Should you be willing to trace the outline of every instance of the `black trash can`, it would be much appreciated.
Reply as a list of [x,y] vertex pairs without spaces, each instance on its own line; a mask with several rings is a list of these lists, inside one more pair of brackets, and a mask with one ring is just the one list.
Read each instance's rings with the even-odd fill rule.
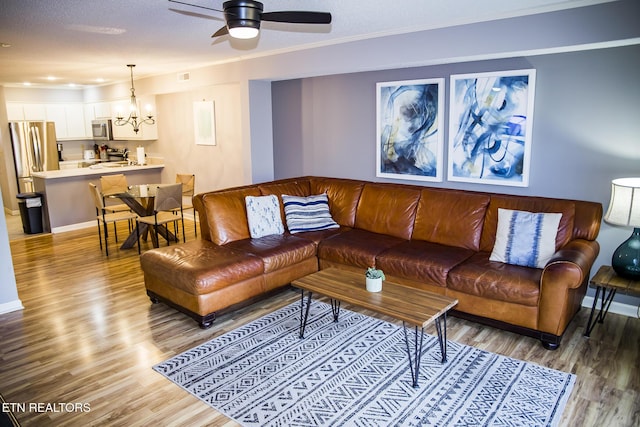
[[27,234],[37,234],[43,232],[42,207],[42,194],[33,192],[31,193],[19,193],[17,196],[22,223],[23,227],[23,231]]

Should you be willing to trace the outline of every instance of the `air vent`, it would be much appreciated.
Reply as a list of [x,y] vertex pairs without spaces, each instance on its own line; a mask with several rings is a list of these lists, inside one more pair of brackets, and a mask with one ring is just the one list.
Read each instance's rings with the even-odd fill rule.
[[178,73],[177,76],[177,80],[178,82],[182,82],[189,81],[190,79],[190,74],[189,72],[186,72],[182,73]]

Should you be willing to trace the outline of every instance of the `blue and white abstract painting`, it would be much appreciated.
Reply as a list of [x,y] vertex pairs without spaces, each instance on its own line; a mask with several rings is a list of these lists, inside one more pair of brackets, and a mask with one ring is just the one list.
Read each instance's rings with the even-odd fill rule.
[[381,177],[429,181],[443,181],[443,135],[444,79],[431,79],[377,83],[377,169],[376,176]]
[[516,70],[518,71],[499,72],[451,76],[448,170],[448,180],[524,187],[528,186],[535,83],[535,70]]

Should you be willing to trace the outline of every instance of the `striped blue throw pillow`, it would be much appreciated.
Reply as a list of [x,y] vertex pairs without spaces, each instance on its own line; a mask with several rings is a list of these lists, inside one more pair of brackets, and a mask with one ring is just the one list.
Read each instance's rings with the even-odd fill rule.
[[495,244],[489,260],[528,267],[543,268],[555,252],[555,241],[562,213],[536,213],[498,208],[498,223]]
[[336,228],[340,226],[332,219],[329,209],[327,193],[322,194],[305,197],[292,196],[283,194],[282,197],[285,213],[286,221],[289,232],[293,234],[302,232],[315,231]]

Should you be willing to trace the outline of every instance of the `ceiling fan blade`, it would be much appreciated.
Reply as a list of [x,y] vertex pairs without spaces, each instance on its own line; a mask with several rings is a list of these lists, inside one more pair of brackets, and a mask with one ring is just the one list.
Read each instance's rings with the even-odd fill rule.
[[227,35],[229,35],[227,26],[224,26],[217,31],[211,36],[213,38],[222,36]]
[[200,8],[214,11],[219,12],[223,12],[223,10],[221,10],[204,6],[194,4],[180,1],[176,0],[169,0],[167,1],[171,2],[188,6]]
[[318,24],[330,24],[332,19],[331,14],[324,12],[300,11],[279,11],[277,12],[270,12],[262,13],[261,17],[263,21],[267,21],[287,23]]
[[210,15],[209,14],[194,12],[182,10],[171,8],[169,8],[170,11],[183,15],[191,17],[207,19],[212,20],[218,20],[216,21],[224,20],[224,18],[221,18]]

